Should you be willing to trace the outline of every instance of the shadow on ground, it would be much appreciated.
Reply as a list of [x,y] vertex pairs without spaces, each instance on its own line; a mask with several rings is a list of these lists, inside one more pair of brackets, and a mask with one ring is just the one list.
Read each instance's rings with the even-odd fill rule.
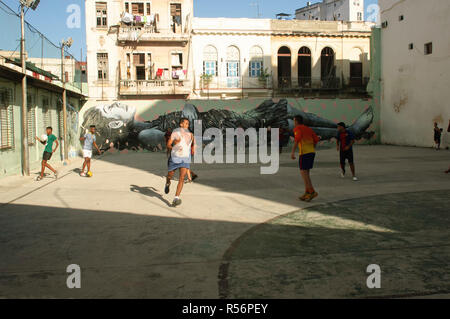
[[[321,205],[282,216],[260,225],[195,219],[149,216],[98,210],[85,210],[11,204],[4,207],[0,216],[0,297],[83,298],[216,298],[219,294],[223,298],[296,298],[408,296],[450,292],[450,223],[448,191],[435,191],[370,197]],[[369,264],[379,264],[382,270],[382,289],[372,291],[366,287],[366,269]],[[82,289],[71,290],[66,287],[66,267],[71,264],[81,265],[82,273]],[[131,190],[164,201],[159,191],[149,187],[131,185]],[[236,232],[244,234],[238,239],[234,238]]]

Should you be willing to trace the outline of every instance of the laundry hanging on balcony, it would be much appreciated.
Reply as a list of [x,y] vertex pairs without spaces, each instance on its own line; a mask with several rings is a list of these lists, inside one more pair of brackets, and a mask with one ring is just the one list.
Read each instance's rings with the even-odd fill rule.
[[126,24],[131,24],[134,20],[134,16],[131,14],[127,12],[124,12],[122,18],[122,22]]

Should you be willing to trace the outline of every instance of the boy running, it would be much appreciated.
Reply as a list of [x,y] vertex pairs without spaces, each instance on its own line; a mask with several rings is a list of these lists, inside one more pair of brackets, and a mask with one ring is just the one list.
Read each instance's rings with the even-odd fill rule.
[[355,138],[353,133],[346,129],[346,124],[342,122],[338,124],[338,133],[336,137],[337,141],[337,149],[340,153],[340,164],[342,172],[341,173],[341,177],[344,178],[346,173],[346,160],[348,161],[350,166],[353,178],[353,181],[358,181],[358,178],[356,177],[355,170],[354,159],[353,148],[352,148],[355,142]]
[[[40,181],[42,180],[44,176],[45,168],[47,168],[51,170],[54,174],[55,179],[59,178],[58,177],[58,174],[56,170],[49,165],[48,162],[51,158],[53,154],[57,149],[59,145],[59,143],[55,135],[52,134],[52,127],[47,127],[46,130],[47,137],[47,141],[43,141],[39,139],[36,135],[35,139],[44,145],[45,145],[42,162],[40,176],[36,177],[36,181]],[[53,143],[55,142],[56,146],[53,150]]]
[[169,195],[171,182],[176,170],[180,171],[179,181],[175,197],[173,201],[173,208],[182,204],[180,197],[184,184],[185,177],[190,169],[191,156],[195,154],[195,142],[194,135],[188,130],[189,126],[189,120],[183,117],[180,121],[180,128],[175,130],[167,143],[167,148],[170,152],[170,156],[168,160],[168,175],[166,180],[165,193]]
[[320,139],[312,129],[304,125],[303,118],[297,115],[294,119],[295,126],[294,130],[295,142],[292,150],[291,157],[294,161],[296,159],[295,152],[298,146],[299,150],[299,165],[301,174],[305,187],[305,194],[298,199],[309,202],[318,196],[318,194],[313,187],[310,175],[310,170],[313,169],[315,157],[315,147],[320,140]]
[[84,172],[87,165],[87,173],[91,172],[91,162],[93,147],[94,145],[97,150],[99,154],[102,154],[101,150],[98,147],[96,143],[96,139],[95,132],[96,134],[96,129],[95,125],[91,125],[93,126],[90,126],[90,132],[84,135],[84,137],[80,138],[80,141],[84,142],[83,151],[83,155],[84,161],[82,169],[80,176],[85,177],[87,176],[85,172]]

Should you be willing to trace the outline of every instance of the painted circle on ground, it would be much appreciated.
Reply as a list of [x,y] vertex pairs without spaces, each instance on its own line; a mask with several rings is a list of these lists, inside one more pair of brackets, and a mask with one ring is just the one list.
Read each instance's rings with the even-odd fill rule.
[[[256,226],[237,239],[225,254],[219,272],[219,293],[221,298],[342,298],[403,297],[450,293],[450,216],[447,211],[450,204],[450,190],[392,194],[361,198],[325,204],[287,214]],[[367,284],[367,267],[373,264],[379,265],[381,269],[381,289],[368,289]]]

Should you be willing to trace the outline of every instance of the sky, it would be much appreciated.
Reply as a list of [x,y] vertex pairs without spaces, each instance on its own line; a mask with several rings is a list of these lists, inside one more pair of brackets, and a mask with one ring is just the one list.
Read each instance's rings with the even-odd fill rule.
[[[26,16],[26,20],[53,42],[57,44],[64,38],[73,37],[74,43],[72,47],[69,51],[75,58],[79,59],[85,56],[86,50],[85,41],[84,0],[41,0],[39,5],[36,11],[29,10]],[[255,18],[259,15],[255,3],[259,3],[260,16],[263,18],[274,18],[276,14],[281,12],[294,14],[295,10],[306,5],[307,0],[228,0],[224,1],[214,0],[194,0],[194,15],[197,17],[240,17]],[[74,11],[66,12],[71,9],[79,7],[81,15],[80,23],[80,27],[75,25],[71,26],[67,24],[67,20]],[[1,0],[16,11],[18,10],[19,0]],[[378,0],[365,0],[366,12],[369,5],[378,3]],[[4,21],[0,21],[1,30],[7,30],[9,25]],[[312,0],[313,3],[320,2]]]

